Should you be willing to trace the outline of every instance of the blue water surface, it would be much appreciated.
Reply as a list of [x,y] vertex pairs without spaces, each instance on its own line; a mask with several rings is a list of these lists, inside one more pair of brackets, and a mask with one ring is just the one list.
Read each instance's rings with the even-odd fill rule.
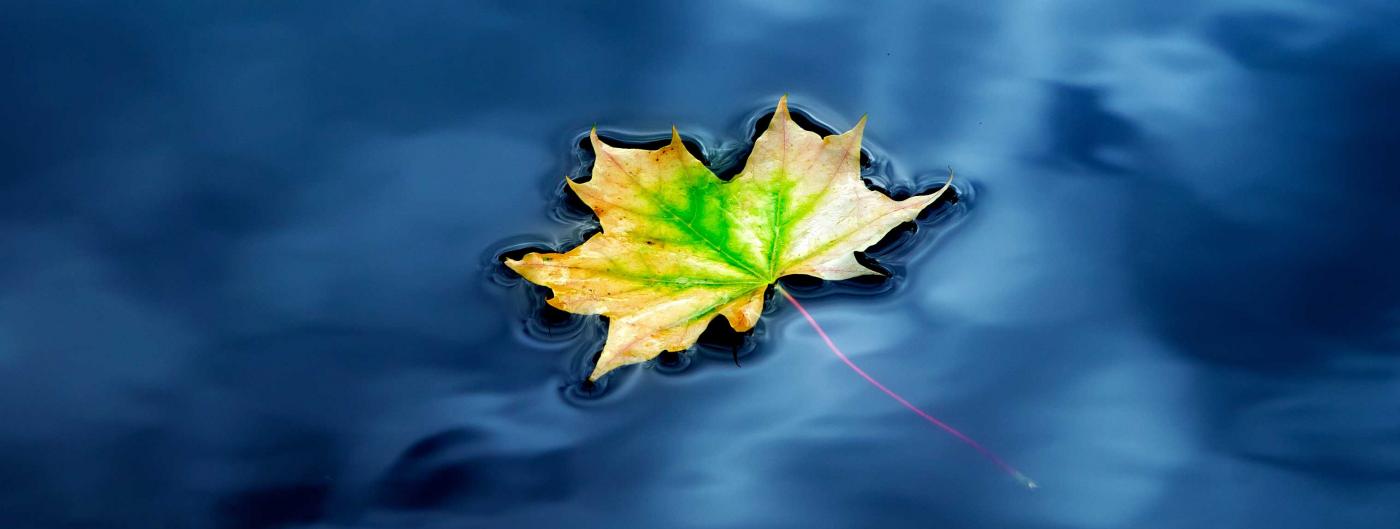
[[[329,2],[10,2],[1,12],[0,257],[0,528],[43,528],[669,528],[1400,528],[1400,4],[1390,0],[1338,2],[1175,1],[1167,2]],[[791,283],[791,289],[858,364],[910,400],[973,436],[1041,483],[1033,492],[862,381],[833,356],[791,306],[776,299],[753,336],[714,335],[698,350],[620,371],[592,389],[579,383],[603,337],[603,322],[542,309],[543,295],[499,266],[503,252],[570,246],[591,229],[587,213],[560,191],[564,175],[586,176],[589,160],[578,139],[593,125],[619,142],[664,138],[673,124],[718,167],[739,162],[758,122],[783,93],[812,120],[841,131],[867,113],[867,171],[876,185],[903,193],[930,189],[955,167],[960,197],[872,253],[894,276],[850,284]]]

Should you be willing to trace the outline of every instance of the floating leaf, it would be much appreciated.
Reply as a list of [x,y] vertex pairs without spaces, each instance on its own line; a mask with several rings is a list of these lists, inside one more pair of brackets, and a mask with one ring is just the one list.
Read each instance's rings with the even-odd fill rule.
[[[794,124],[783,97],[767,129],[758,138],[744,170],[729,182],[722,181],[686,150],[673,127],[670,145],[654,150],[608,147],[593,130],[589,135],[596,155],[591,181],[567,184],[598,214],[603,230],[567,253],[531,253],[505,263],[528,280],[553,289],[549,304],[568,312],[606,315],[611,319],[607,341],[589,380],[595,380],[617,367],[652,359],[662,352],[688,349],[716,316],[723,316],[737,332],[752,329],[761,314],[766,288],[785,275],[802,274],[833,280],[879,274],[856,261],[855,254],[881,239],[891,229],[912,219],[950,187],[946,184],[934,193],[898,201],[866,188],[859,176],[860,144],[865,118],[848,132],[823,138]],[[780,286],[776,288],[803,316],[837,357],[869,383],[922,418],[970,446],[1029,489],[1039,486],[980,443],[911,403],[854,364],[798,301]]]
[[598,216],[603,230],[567,253],[532,253],[505,263],[529,281],[551,288],[555,295],[547,303],[568,312],[606,315],[610,320],[607,341],[589,380],[595,380],[615,368],[651,359],[663,352],[689,349],[715,316],[723,316],[737,332],[752,329],[761,314],[766,288],[784,275],[801,274],[832,280],[879,274],[856,261],[855,254],[880,240],[890,229],[912,220],[948,188],[898,201],[866,187],[860,177],[860,148],[865,119],[843,134],[822,137],[793,123],[784,96],[764,133],[757,139],[745,169],[729,182],[720,179],[687,151],[674,127],[670,144],[655,150],[617,148],[601,142],[595,130],[589,134],[596,157],[590,181],[567,183]]

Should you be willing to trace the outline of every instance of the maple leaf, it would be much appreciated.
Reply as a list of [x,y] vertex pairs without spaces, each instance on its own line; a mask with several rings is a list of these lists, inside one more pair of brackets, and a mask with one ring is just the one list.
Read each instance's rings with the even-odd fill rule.
[[736,331],[749,331],[759,319],[767,287],[783,276],[801,274],[831,280],[881,274],[857,262],[854,253],[873,245],[898,224],[911,221],[948,188],[948,183],[934,193],[897,201],[866,187],[860,177],[860,148],[865,118],[844,134],[822,137],[793,123],[783,96],[767,128],[756,141],[743,171],[726,183],[687,151],[674,127],[670,144],[655,150],[617,148],[601,142],[595,129],[589,134],[596,157],[590,181],[567,183],[599,217],[602,231],[566,253],[531,253],[505,264],[529,281],[550,288],[555,295],[546,302],[566,312],[607,315],[610,323],[605,346],[589,379],[593,381],[617,367],[652,359],[664,351],[682,351],[692,346],[714,317],[723,316]]

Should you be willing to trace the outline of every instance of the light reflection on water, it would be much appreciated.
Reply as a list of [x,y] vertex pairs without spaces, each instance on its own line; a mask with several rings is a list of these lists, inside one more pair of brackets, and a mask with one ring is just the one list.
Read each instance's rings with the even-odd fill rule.
[[[256,9],[175,4],[136,11],[110,6],[26,5],[0,19],[16,83],[4,88],[17,126],[2,135],[12,168],[0,191],[0,396],[0,525],[7,527],[963,527],[1391,527],[1400,515],[1400,429],[1393,411],[1400,371],[1400,235],[1397,225],[1400,65],[1399,11],[1388,2],[1189,2],[1152,3],[813,4],[641,5],[610,10],[570,6],[352,7],[326,2]],[[962,195],[955,214],[929,220],[885,261],[898,275],[889,285],[794,289],[854,359],[890,387],[990,446],[1043,485],[1028,494],[966,448],[874,391],[832,357],[790,307],[775,301],[734,367],[730,351],[715,345],[675,365],[625,369],[588,395],[574,383],[602,338],[599,321],[537,311],[528,288],[503,277],[490,258],[520,244],[569,245],[586,229],[555,195],[563,175],[578,168],[577,137],[593,124],[622,137],[654,137],[674,124],[718,161],[746,146],[753,121],[784,93],[816,119],[843,131],[868,112],[867,137],[881,183],[904,189],[926,188],[955,166]]]

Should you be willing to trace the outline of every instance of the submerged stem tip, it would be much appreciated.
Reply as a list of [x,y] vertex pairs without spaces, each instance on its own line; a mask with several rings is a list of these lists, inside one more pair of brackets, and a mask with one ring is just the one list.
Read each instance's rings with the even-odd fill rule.
[[1019,482],[1027,488],[1031,490],[1039,489],[1038,483],[1018,471],[1013,477]]

